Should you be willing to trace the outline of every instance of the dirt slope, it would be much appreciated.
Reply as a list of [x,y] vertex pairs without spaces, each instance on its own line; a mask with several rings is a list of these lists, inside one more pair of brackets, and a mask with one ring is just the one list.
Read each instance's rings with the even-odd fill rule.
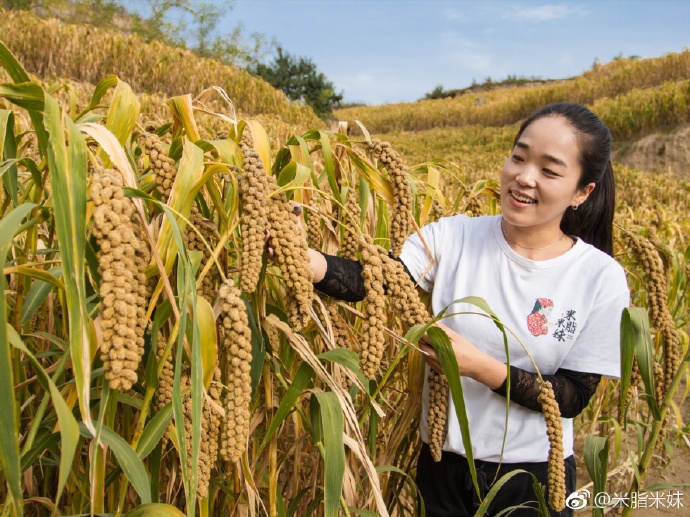
[[614,156],[617,160],[629,166],[644,170],[666,172],[678,178],[690,179],[690,124],[685,124],[666,132],[657,132],[646,136],[632,143],[624,144]]

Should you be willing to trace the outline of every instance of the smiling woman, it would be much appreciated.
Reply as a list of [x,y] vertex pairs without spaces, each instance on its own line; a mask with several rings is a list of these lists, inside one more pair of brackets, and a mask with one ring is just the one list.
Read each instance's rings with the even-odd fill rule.
[[[577,104],[567,103],[555,103],[547,106],[536,112],[523,122],[515,139],[513,152],[504,165],[501,176],[503,226],[505,235],[512,245],[525,249],[533,249],[547,244],[548,239],[566,234],[581,238],[612,256],[612,223],[615,206],[615,194],[613,172],[610,162],[611,135],[607,127],[592,112]],[[523,242],[520,238],[531,241]],[[568,241],[560,247],[568,245]]]
[[[427,420],[430,392],[428,381],[424,388],[421,435],[424,442],[417,466],[417,482],[425,503],[427,516],[472,516],[495,482],[507,473],[511,475],[487,507],[489,516],[519,506],[511,515],[532,516],[538,510],[532,480],[546,486],[552,515],[570,515],[573,511],[565,508],[566,496],[575,489],[575,461],[573,455],[573,420],[587,405],[602,376],[619,377],[619,318],[630,299],[624,270],[612,257],[613,173],[609,162],[611,137],[608,128],[591,112],[579,104],[559,103],[546,106],[523,121],[501,175],[501,215],[470,218],[463,215],[443,218],[408,238],[399,257],[416,284],[430,293],[434,315],[452,308],[441,326],[450,337],[461,377],[480,491],[475,494],[458,419],[453,410],[447,414],[447,433],[439,462],[427,446],[434,435]],[[363,298],[362,265],[352,260],[329,256],[309,250],[316,288],[336,298],[354,300]],[[502,336],[490,320],[460,315],[474,310],[470,305],[454,301],[475,295],[484,299],[515,334],[508,339],[508,358]],[[443,373],[434,349],[421,341],[429,369]],[[507,422],[505,396],[511,399]]]

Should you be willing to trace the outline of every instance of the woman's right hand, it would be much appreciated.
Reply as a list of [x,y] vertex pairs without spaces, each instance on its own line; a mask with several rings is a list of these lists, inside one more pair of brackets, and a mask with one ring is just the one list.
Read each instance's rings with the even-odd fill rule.
[[271,238],[270,231],[266,228],[264,231],[264,249],[267,256],[270,261],[273,261],[275,258],[275,251],[271,244]]
[[[321,253],[308,247],[308,255],[313,274],[313,282],[316,283],[322,280],[326,274],[327,264],[325,258]],[[267,227],[264,232],[264,241],[265,253],[270,261],[275,261],[275,249],[272,244],[270,231]],[[302,215],[303,208],[298,204],[293,203],[293,208],[292,213],[295,217],[299,230],[302,235],[306,235]]]
[[[272,246],[270,230],[267,227],[264,231],[264,243],[265,251],[270,261],[275,261],[275,250],[273,246]],[[305,231],[304,230],[303,220],[301,216],[303,209],[299,204],[292,202],[292,213],[295,217],[295,222],[300,232],[304,235]]]

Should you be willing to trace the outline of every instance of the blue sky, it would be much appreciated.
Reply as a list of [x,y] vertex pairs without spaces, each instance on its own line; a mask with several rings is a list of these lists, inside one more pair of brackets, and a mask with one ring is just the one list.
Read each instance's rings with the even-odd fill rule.
[[488,76],[497,81],[513,75],[526,77],[563,78],[575,76],[590,68],[597,58],[604,63],[619,55],[627,56],[654,57],[681,51],[690,44],[690,0],[636,0],[552,1],[484,0],[237,0],[227,18],[228,30],[240,21],[247,32],[257,31],[275,39],[291,54],[309,57],[344,96],[344,101],[377,104],[414,101],[440,84],[449,89],[469,86],[473,80],[483,82]]

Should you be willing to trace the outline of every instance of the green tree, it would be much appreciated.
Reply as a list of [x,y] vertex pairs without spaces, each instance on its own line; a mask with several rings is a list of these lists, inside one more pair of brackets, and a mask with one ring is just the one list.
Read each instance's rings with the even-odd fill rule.
[[443,86],[439,83],[430,93],[426,93],[425,96],[426,99],[439,99],[444,98],[448,96],[448,92],[445,91]]
[[261,77],[275,87],[282,90],[290,100],[306,103],[322,118],[326,118],[331,115],[333,108],[337,106],[343,98],[342,94],[336,93],[334,86],[316,66],[310,59],[303,57],[296,57],[284,51],[281,46],[277,46],[276,55],[271,63],[267,64],[259,63],[254,67],[253,72]]
[[148,41],[157,40],[173,46],[189,48],[201,56],[216,59],[224,63],[241,67],[255,66],[276,44],[257,31],[247,35],[240,22],[228,33],[219,32],[218,27],[224,16],[233,10],[234,0],[208,0],[204,1],[190,0],[0,0],[0,8],[12,10],[30,10],[40,17],[56,17],[68,23],[85,24],[110,28],[116,26],[125,32],[136,33]]
[[159,40],[175,46],[188,47],[199,55],[219,60],[224,63],[242,67],[254,66],[271,48],[272,42],[267,41],[263,34],[256,32],[246,35],[240,22],[228,33],[218,33],[217,29],[224,16],[234,8],[234,1],[212,0],[208,1],[184,0],[129,0],[129,4],[134,18],[133,31],[148,40]]

